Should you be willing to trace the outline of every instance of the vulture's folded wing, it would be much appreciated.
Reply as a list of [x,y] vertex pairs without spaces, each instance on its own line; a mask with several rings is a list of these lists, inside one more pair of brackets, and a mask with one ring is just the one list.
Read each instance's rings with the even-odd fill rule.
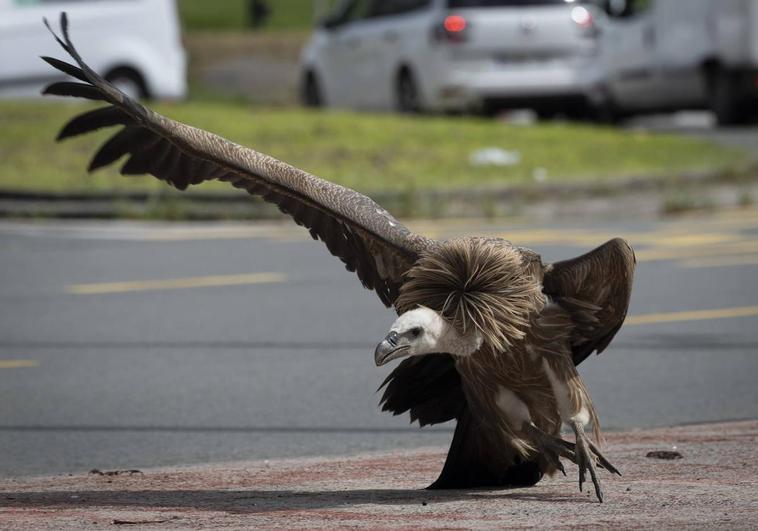
[[574,363],[578,365],[594,351],[601,352],[607,347],[625,320],[630,298],[636,260],[631,246],[624,239],[615,239],[584,255],[570,260],[555,263],[547,266],[544,272],[543,291],[568,312],[574,324],[571,340],[572,352]]
[[313,238],[322,240],[332,254],[340,258],[348,270],[356,272],[365,287],[376,291],[385,305],[391,306],[396,297],[402,275],[430,243],[427,239],[413,234],[371,199],[350,189],[328,182],[273,158],[233,143],[218,136],[169,119],[146,108],[119,91],[85,64],[70,41],[66,13],[61,15],[62,38],[54,36],[79,67],[51,58],[44,58],[50,65],[82,82],[58,82],[46,88],[44,94],[78,97],[106,102],[111,105],[74,117],[60,132],[58,140],[112,126],[123,127],[98,150],[89,167],[90,171],[114,163],[123,156],[129,157],[121,169],[123,175],[150,174],[180,189],[209,180],[225,181],[277,205],[281,211],[291,216],[295,222],[308,228]]
[[423,356],[412,356],[402,361],[383,382],[379,389],[385,388],[380,403],[383,411],[388,411],[397,416],[409,411],[411,424],[417,420],[420,426],[438,424],[452,420],[458,417],[466,406],[466,399],[462,390],[460,376],[456,369],[452,356],[448,354],[430,354]]

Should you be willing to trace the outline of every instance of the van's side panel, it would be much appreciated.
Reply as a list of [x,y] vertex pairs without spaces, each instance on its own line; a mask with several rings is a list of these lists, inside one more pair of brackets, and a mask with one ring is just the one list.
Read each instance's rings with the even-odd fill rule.
[[756,4],[756,0],[721,0],[717,2],[712,2],[708,20],[714,46],[713,56],[722,64],[729,67],[740,67],[750,62],[750,41],[751,35],[750,27],[752,23],[751,14]]
[[754,68],[758,67],[758,0],[746,0],[749,4],[749,15],[745,18],[749,20],[748,29],[748,35],[747,39],[749,43],[749,60],[750,66]]
[[117,67],[131,67],[143,77],[150,95],[160,98],[182,98],[186,91],[186,69],[184,52],[182,48],[174,0],[139,0],[63,1],[33,5],[19,5],[13,0],[0,0],[3,10],[0,19],[0,94],[7,96],[32,96],[38,94],[41,87],[61,75],[38,58],[43,54],[62,58],[64,54],[42,23],[42,18],[47,17],[56,28],[60,12],[67,11],[69,19],[71,36],[83,56],[96,71],[105,74]]

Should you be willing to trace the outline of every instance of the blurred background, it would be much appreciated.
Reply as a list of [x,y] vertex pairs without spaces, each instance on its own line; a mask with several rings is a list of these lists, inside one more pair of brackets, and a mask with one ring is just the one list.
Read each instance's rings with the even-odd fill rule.
[[371,353],[393,316],[305,232],[260,201],[215,182],[180,193],[149,177],[122,177],[114,167],[89,175],[84,169],[109,130],[57,144],[54,136],[68,119],[94,104],[39,96],[40,89],[59,78],[39,55],[66,58],[41,21],[68,11],[72,38],[87,62],[119,88],[170,117],[214,132],[371,196],[416,231],[438,238],[469,234],[495,235],[538,250],[546,263],[578,255],[615,236],[627,237],[637,250],[639,270],[630,319],[608,352],[581,367],[608,430],[757,417],[758,211],[753,205],[758,193],[758,0],[221,0],[0,0],[0,446],[0,473],[10,476],[302,455],[338,454],[449,443],[452,426],[418,429],[378,411],[376,390],[388,371],[373,367]]

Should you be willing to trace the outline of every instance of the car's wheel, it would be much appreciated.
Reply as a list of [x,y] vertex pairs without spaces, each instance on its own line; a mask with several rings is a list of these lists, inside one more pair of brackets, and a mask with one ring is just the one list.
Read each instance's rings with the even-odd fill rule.
[[399,112],[406,113],[417,113],[421,111],[421,101],[420,94],[417,83],[413,74],[408,68],[403,68],[399,74],[396,83],[396,105]]
[[588,113],[591,121],[601,124],[610,125],[617,125],[622,121],[623,115],[612,100],[609,99],[595,104],[591,104]]
[[559,114],[557,110],[551,109],[538,108],[532,110],[536,114],[538,122],[543,122],[555,120]]
[[106,74],[105,79],[111,83],[122,92],[131,98],[136,99],[148,98],[150,96],[146,88],[144,81],[139,73],[129,68],[117,68]]
[[746,118],[745,113],[738,93],[736,80],[734,75],[726,71],[718,70],[712,76],[710,82],[710,106],[717,119],[718,124],[724,126],[741,124],[745,122]]
[[319,84],[318,79],[315,73],[311,71],[308,71],[303,78],[301,89],[301,101],[304,106],[314,108],[323,106],[323,98],[321,88]]

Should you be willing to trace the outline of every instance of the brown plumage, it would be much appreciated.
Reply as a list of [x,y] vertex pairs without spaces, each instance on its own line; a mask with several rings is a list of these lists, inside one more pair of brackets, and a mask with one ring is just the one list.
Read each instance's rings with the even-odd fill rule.
[[[105,107],[79,115],[63,127],[59,140],[112,126],[122,127],[93,157],[90,171],[128,157],[120,172],[127,175],[148,173],[180,189],[209,180],[222,180],[274,204],[317,239],[386,304],[402,314],[420,305],[433,310],[462,337],[480,339],[478,350],[464,357],[446,351],[404,359],[384,382],[383,409],[398,414],[407,412],[422,425],[458,420],[447,462],[433,488],[456,488],[532,484],[559,466],[558,457],[573,456],[578,463],[589,450],[574,416],[586,416],[598,428],[596,413],[575,367],[594,351],[603,352],[624,321],[630,297],[635,255],[624,240],[614,240],[580,258],[545,266],[536,253],[501,240],[473,238],[439,242],[413,234],[367,196],[316,177],[273,158],[157,114],[124,95],[88,67],[70,42],[65,14],[61,18],[62,38],[55,37],[78,66],[44,57],[54,68],[78,80],[54,83],[44,93],[106,102]],[[577,436],[576,448],[558,439],[561,423],[571,421]],[[510,405],[515,403],[528,413],[529,423],[522,423]],[[592,459],[612,471],[612,467],[598,452]]]
[[524,338],[529,327],[531,316],[540,311],[544,302],[541,287],[541,278],[535,278],[527,268],[522,255],[518,249],[505,242],[482,238],[460,238],[433,245],[422,254],[406,275],[394,306],[399,314],[419,306],[425,306],[442,314],[464,335],[473,327],[482,334],[486,346],[496,352],[506,351],[513,342]]
[[[525,459],[539,450],[521,431],[521,427],[508,422],[497,403],[498,390],[503,387],[515,393],[528,407],[535,425],[546,433],[556,436],[560,433],[561,419],[550,382],[543,368],[544,359],[567,385],[573,414],[586,408],[595,431],[596,441],[600,439],[599,422],[587,390],[577,372],[572,358],[570,336],[574,327],[569,314],[561,306],[547,304],[542,289],[542,268],[533,265],[540,260],[530,251],[515,247],[505,240],[472,237],[441,242],[425,251],[407,273],[394,307],[401,314],[419,306],[430,308],[447,318],[462,336],[475,328],[483,337],[483,347],[471,356],[456,360],[456,368],[462,377],[463,389],[469,403],[478,410],[478,416],[488,420],[487,427],[491,438],[504,440],[520,458]],[[546,465],[542,471],[552,473],[554,468]]]

